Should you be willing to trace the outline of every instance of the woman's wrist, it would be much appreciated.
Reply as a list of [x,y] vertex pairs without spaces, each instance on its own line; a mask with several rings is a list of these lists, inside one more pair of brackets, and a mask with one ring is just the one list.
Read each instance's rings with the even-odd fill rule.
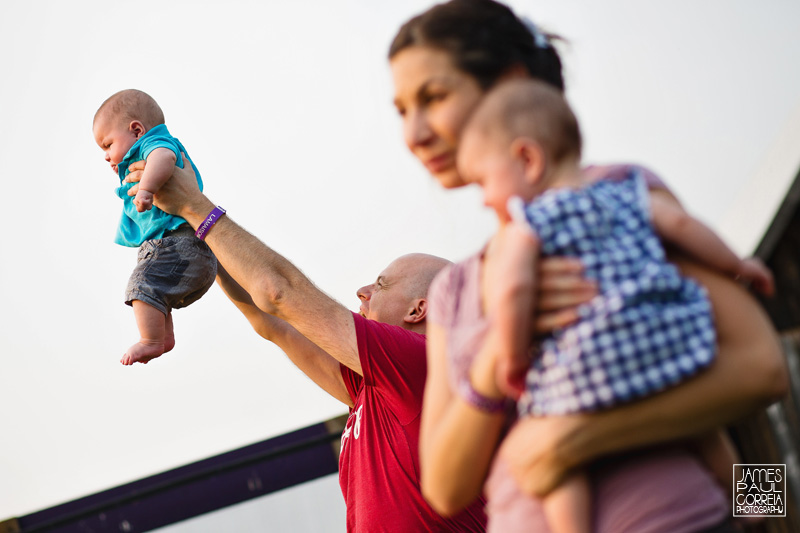
[[478,357],[474,362],[468,374],[459,386],[459,393],[465,401],[477,409],[487,412],[504,412],[511,402],[497,385],[495,365],[493,358],[485,357]]
[[463,379],[459,385],[458,394],[468,404],[476,409],[485,413],[507,413],[513,406],[513,401],[503,396],[498,397],[485,395],[474,388],[469,379]]

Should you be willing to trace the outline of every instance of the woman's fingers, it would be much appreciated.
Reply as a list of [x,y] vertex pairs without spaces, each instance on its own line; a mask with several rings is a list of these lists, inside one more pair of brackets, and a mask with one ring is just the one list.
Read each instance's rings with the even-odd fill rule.
[[510,470],[523,492],[531,496],[541,497],[545,496],[560,484],[568,472],[568,466],[559,453],[559,440],[580,427],[579,418],[572,416],[562,416],[560,417],[527,417],[520,420],[511,430],[500,446],[499,453],[507,462]]
[[537,334],[546,334],[558,329],[566,327],[576,322],[579,318],[579,314],[576,307],[569,308],[556,311],[541,312],[534,318],[533,331]]
[[577,306],[588,301],[597,294],[597,287],[595,282],[584,277],[583,267],[580,261],[574,258],[560,257],[548,257],[541,262],[538,300],[537,309],[539,313],[562,310]]

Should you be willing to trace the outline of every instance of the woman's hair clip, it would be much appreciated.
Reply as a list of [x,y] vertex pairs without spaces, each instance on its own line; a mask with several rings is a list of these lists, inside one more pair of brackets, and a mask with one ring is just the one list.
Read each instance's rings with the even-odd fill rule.
[[520,19],[533,37],[534,43],[537,48],[546,49],[551,46],[548,38],[546,34],[544,34],[532,20],[525,16],[521,16]]

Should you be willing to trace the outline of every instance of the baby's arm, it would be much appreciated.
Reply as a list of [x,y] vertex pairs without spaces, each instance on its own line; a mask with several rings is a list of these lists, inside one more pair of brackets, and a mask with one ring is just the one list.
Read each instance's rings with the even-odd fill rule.
[[137,207],[137,212],[142,212],[151,209],[153,204],[153,196],[170,179],[176,163],[176,155],[171,149],[163,148],[156,148],[147,156],[147,163],[143,172],[138,191],[134,199],[134,203]]
[[753,284],[758,291],[770,296],[774,290],[774,283],[771,273],[758,259],[752,258],[742,260],[706,225],[690,215],[670,196],[653,191],[650,198],[652,219],[657,233],[666,242],[674,245],[686,253],[707,265],[731,276]]
[[506,395],[517,398],[523,390],[525,376],[530,364],[528,356],[532,333],[532,319],[536,302],[536,274],[539,247],[537,238],[522,214],[512,213],[513,221],[500,230],[487,249],[482,286],[484,312],[496,325],[498,332],[496,347],[497,351],[497,385]]

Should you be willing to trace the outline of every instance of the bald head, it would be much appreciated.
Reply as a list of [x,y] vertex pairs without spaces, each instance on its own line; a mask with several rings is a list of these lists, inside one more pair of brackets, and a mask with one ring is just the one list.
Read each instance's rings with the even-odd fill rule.
[[417,253],[402,256],[393,263],[400,263],[409,273],[408,284],[406,288],[406,294],[409,299],[422,298],[426,298],[428,291],[433,280],[440,271],[452,262],[442,258],[432,255]]
[[470,132],[480,134],[481,138],[494,140],[504,144],[510,144],[515,139],[521,137],[529,137],[538,142],[553,163],[559,163],[568,157],[580,158],[582,140],[577,120],[562,93],[545,83],[532,79],[514,79],[502,83],[487,94],[469,120],[465,135]]
[[366,318],[401,327],[424,334],[426,327],[427,305],[427,293],[432,281],[443,268],[450,264],[446,259],[430,255],[414,253],[402,256],[391,263],[381,272],[375,282],[360,288],[356,293],[361,301],[360,313]]
[[163,113],[160,107],[152,97],[141,91],[134,89],[128,89],[116,93],[104,101],[96,113],[93,122],[95,123],[101,118],[109,118],[127,123],[137,119],[148,130],[165,122]]

